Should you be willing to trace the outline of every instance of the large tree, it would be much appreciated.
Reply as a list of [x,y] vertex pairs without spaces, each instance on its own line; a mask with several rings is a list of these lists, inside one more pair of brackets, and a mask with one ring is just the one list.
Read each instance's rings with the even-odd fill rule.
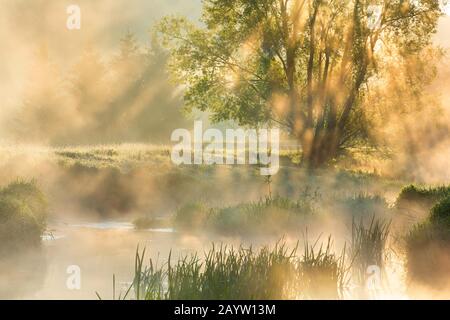
[[383,73],[378,73],[379,65],[387,62],[401,64],[412,56],[419,56],[423,49],[430,46],[441,11],[438,0],[242,0],[203,0],[203,17],[198,25],[183,18],[170,17],[163,19],[159,26],[163,44],[169,48],[171,55],[170,68],[185,90],[185,100],[187,107],[210,111],[214,120],[234,119],[243,125],[255,125],[272,122],[284,127],[301,143],[305,160],[312,166],[319,166],[335,158],[347,148],[367,139],[370,126],[364,97],[373,84],[379,85],[383,80]]

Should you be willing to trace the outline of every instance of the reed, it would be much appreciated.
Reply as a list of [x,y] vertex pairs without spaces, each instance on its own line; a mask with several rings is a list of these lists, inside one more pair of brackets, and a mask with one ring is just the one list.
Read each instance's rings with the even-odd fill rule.
[[[305,242],[305,250],[302,256],[297,256],[298,244],[293,248],[289,248],[284,241],[278,241],[273,247],[265,246],[257,250],[252,247],[231,247],[213,244],[201,259],[196,253],[174,260],[171,252],[166,262],[158,267],[150,258],[148,264],[144,264],[146,251],[137,249],[135,257],[134,279],[124,295],[120,295],[119,299],[156,300],[246,300],[307,299],[319,298],[328,299],[340,299],[346,282],[346,272],[344,260],[345,252],[340,256],[336,256],[332,251],[333,241],[329,237],[327,242],[318,246],[318,239],[314,245]],[[114,288],[113,297],[117,296]]]
[[360,289],[362,294],[364,294],[366,284],[368,268],[371,266],[376,266],[382,271],[384,270],[386,257],[386,245],[390,230],[391,222],[382,221],[373,217],[368,225],[361,219],[358,223],[353,218],[352,225],[352,233],[350,254],[352,261],[352,277],[354,282]]

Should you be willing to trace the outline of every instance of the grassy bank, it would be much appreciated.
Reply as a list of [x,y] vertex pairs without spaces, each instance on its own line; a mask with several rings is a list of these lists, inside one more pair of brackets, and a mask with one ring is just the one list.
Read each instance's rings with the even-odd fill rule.
[[241,203],[237,205],[219,208],[212,208],[203,203],[192,203],[184,206],[177,210],[174,220],[174,224],[177,229],[182,231],[185,230],[193,231],[200,230],[207,230],[225,235],[241,235],[245,234],[250,235],[264,234],[269,235],[296,232],[303,226],[307,224],[307,220],[315,214],[315,210],[316,200],[311,196],[306,196],[296,200],[275,196],[248,203]]
[[42,235],[46,227],[46,220],[48,213],[48,206],[46,198],[34,181],[23,181],[19,180],[10,184],[0,190],[0,252],[10,251],[12,252],[16,250],[35,246],[40,243]]
[[450,195],[440,201],[432,207],[428,216],[425,220],[415,225],[406,237],[407,267],[408,277],[410,280],[437,290],[448,287],[450,284],[449,274],[450,270]]

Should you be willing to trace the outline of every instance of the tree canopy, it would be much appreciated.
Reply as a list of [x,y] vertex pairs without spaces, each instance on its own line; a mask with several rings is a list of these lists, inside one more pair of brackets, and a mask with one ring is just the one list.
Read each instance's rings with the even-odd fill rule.
[[305,161],[314,166],[321,165],[335,158],[349,147],[367,141],[370,137],[370,119],[367,114],[370,107],[365,98],[370,89],[384,83],[389,73],[384,66],[388,65],[405,66],[413,60],[422,58],[423,51],[431,47],[438,20],[442,13],[438,0],[271,0],[204,0],[202,17],[200,23],[193,23],[181,17],[167,17],[157,26],[163,43],[170,51],[170,70],[185,90],[184,98],[187,107],[210,111],[214,121],[233,119],[244,125],[276,124],[284,128],[301,142]]

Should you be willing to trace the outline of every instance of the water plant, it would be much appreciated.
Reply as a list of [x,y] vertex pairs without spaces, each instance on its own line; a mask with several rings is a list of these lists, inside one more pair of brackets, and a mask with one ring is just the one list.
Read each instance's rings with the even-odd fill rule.
[[365,293],[367,279],[369,267],[376,266],[379,270],[383,272],[385,266],[386,256],[386,246],[390,230],[391,223],[383,220],[377,219],[373,216],[368,225],[363,219],[362,219],[357,222],[353,218],[352,225],[352,229],[350,251],[350,256],[352,260],[352,277],[355,284],[360,290],[360,294],[364,295]]
[[[148,264],[144,263],[146,251],[137,249],[135,259],[134,279],[121,299],[153,300],[207,300],[211,299],[228,300],[232,299],[247,300],[300,299],[312,299],[316,298],[329,299],[341,299],[347,282],[347,270],[345,266],[345,252],[339,257],[332,253],[333,241],[329,237],[326,244],[318,245],[319,239],[312,245],[306,241],[303,256],[297,256],[298,243],[293,248],[289,248],[284,241],[279,241],[272,247],[264,246],[259,249],[241,246],[237,248],[224,245],[212,245],[202,258],[196,253],[174,259],[171,251],[166,262],[159,267],[150,259]],[[113,297],[117,296],[114,289]]]

